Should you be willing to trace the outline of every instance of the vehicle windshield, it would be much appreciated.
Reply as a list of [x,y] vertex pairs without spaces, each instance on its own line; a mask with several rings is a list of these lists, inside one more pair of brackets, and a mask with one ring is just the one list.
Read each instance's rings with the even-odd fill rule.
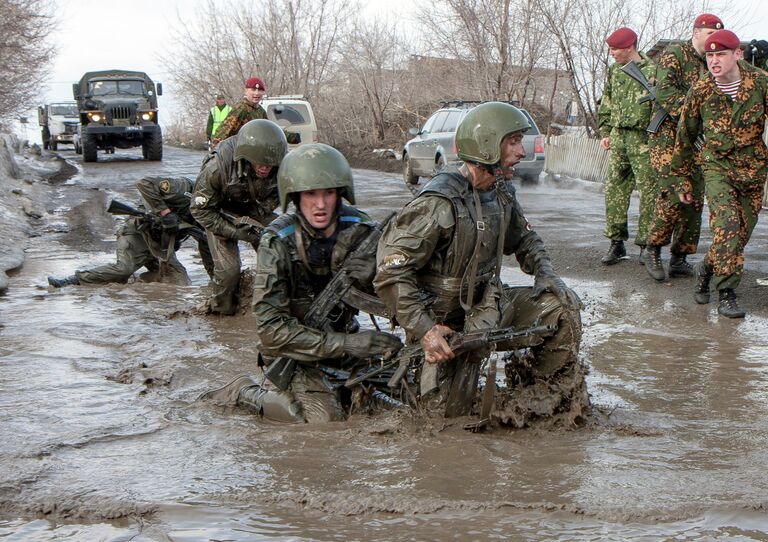
[[72,117],[78,117],[78,110],[76,104],[54,104],[50,106],[50,114],[52,115]]
[[93,96],[100,96],[121,94],[128,95],[140,95],[144,94],[144,86],[143,81],[137,80],[107,80],[103,81],[89,81],[89,93]]
[[303,104],[270,104],[267,108],[267,117],[282,126],[289,125],[302,125],[309,124],[310,115],[307,106]]

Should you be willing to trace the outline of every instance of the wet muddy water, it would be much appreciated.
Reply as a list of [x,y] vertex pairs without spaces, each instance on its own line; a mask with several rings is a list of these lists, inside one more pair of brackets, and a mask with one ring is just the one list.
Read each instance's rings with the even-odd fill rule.
[[[253,368],[253,327],[248,317],[208,318],[182,313],[202,302],[207,278],[190,244],[179,255],[194,282],[188,287],[141,283],[48,290],[44,278],[113,259],[113,229],[101,209],[111,195],[137,204],[133,183],[145,174],[195,175],[202,153],[168,148],[162,164],[139,161],[132,153],[117,154],[95,164],[79,165],[82,174],[54,188],[53,213],[30,243],[24,267],[14,274],[8,294],[0,299],[0,537],[4,540],[657,540],[768,540],[768,316],[753,274],[765,270],[766,224],[759,224],[747,257],[752,274],[742,290],[749,317],[735,322],[716,317],[715,304],[694,306],[689,278],[656,285],[634,260],[606,270],[598,262],[602,249],[602,195],[590,189],[547,186],[519,189],[519,197],[532,223],[551,248],[555,267],[585,300],[582,354],[589,369],[588,384],[594,408],[586,427],[572,429],[543,427],[472,435],[449,423],[421,421],[403,413],[351,417],[350,422],[315,426],[283,426],[262,422],[245,412],[196,402],[197,395]],[[360,170],[355,173],[360,206],[378,217],[409,199],[400,176]],[[504,277],[510,282],[529,283],[510,261]]]

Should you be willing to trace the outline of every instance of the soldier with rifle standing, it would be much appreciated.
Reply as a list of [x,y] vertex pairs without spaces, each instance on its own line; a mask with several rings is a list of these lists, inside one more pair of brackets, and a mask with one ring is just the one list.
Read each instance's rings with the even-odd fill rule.
[[[351,168],[340,152],[325,144],[308,144],[290,152],[283,161],[278,174],[280,205],[284,212],[292,201],[296,211],[282,214],[266,228],[259,247],[254,285],[253,311],[261,366],[254,379],[243,375],[221,389],[204,394],[201,398],[236,403],[250,408],[269,419],[288,422],[322,422],[346,419],[349,395],[341,384],[362,360],[389,355],[399,350],[403,343],[394,335],[372,330],[360,330],[355,317],[357,311],[338,299],[331,299],[319,318],[307,316],[316,312],[315,302],[340,278],[353,280],[358,287],[370,290],[375,267],[375,253],[379,232],[367,214],[342,203],[342,197],[354,205],[355,199]],[[279,362],[282,378],[273,382],[270,369]]]
[[[715,15],[704,13],[695,18],[691,39],[682,43],[670,45],[662,52],[657,61],[655,96],[656,100],[655,111],[667,113],[664,120],[655,132],[649,128],[649,144],[651,164],[658,177],[658,191],[656,197],[655,212],[647,240],[646,270],[656,281],[663,281],[666,275],[661,258],[661,248],[671,243],[669,267],[669,277],[693,276],[693,267],[686,261],[687,255],[696,253],[700,236],[704,186],[701,179],[700,156],[698,152],[690,172],[692,178],[679,178],[671,175],[671,163],[678,120],[688,91],[707,71],[704,49],[705,40],[717,30],[724,28],[722,21]],[[687,204],[682,203],[677,196],[678,184],[690,186],[691,201]]]
[[598,121],[602,147],[610,152],[608,174],[605,183],[606,226],[604,234],[612,243],[601,261],[605,265],[612,265],[627,258],[624,242],[629,238],[628,221],[628,210],[633,189],[637,188],[640,196],[639,216],[635,244],[641,247],[640,262],[643,263],[648,231],[653,215],[656,187],[655,179],[648,160],[648,135],[646,130],[651,119],[652,104],[640,101],[645,95],[644,87],[620,68],[633,60],[647,80],[653,82],[655,67],[648,58],[637,50],[637,34],[629,28],[621,27],[606,38],[610,54],[616,60],[609,70],[598,112]]
[[[476,393],[481,360],[489,353],[480,348],[459,355],[450,348],[450,337],[453,333],[508,327],[523,329],[537,324],[552,325],[556,331],[533,347],[532,378],[547,380],[577,367],[581,331],[579,298],[554,272],[543,242],[526,219],[515,195],[514,186],[504,178],[525,155],[521,137],[530,126],[526,116],[511,104],[489,101],[472,109],[458,127],[455,138],[458,156],[465,163],[458,169],[445,170],[433,178],[387,227],[379,243],[374,288],[405,331],[408,343],[420,342],[424,355],[418,393],[424,401],[435,388],[434,401],[450,417],[469,414]],[[500,283],[501,257],[514,254],[524,272],[535,276],[534,287],[511,287]],[[496,363],[489,363],[489,383],[494,381],[490,374]],[[502,342],[493,346],[499,350],[507,350]],[[487,412],[486,399],[482,409]]]
[[197,240],[199,253],[210,277],[213,273],[213,261],[204,232],[195,221],[190,212],[190,201],[186,194],[192,190],[193,182],[185,177],[146,177],[137,182],[137,187],[151,212],[144,212],[113,200],[108,211],[112,213],[133,216],[117,232],[116,262],[91,269],[76,271],[74,275],[62,278],[48,277],[48,283],[56,288],[68,285],[113,283],[125,283],[140,267],[146,267],[151,274],[141,277],[146,281],[157,275],[163,280],[170,277],[173,281],[187,283],[189,279],[185,269],[174,254],[183,240],[190,236]]
[[205,228],[214,259],[213,293],[208,303],[208,309],[211,313],[225,315],[235,314],[237,307],[236,292],[239,284],[241,263],[238,241],[246,241],[258,250],[262,227],[277,216],[273,212],[278,203],[277,176],[279,166],[287,151],[287,143],[283,132],[278,125],[268,120],[258,119],[246,123],[236,135],[224,140],[204,161],[192,195],[191,211],[196,220]]

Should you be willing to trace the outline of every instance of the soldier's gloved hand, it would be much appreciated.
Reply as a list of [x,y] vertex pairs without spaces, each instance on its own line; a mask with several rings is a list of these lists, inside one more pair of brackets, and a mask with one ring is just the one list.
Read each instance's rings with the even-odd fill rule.
[[346,335],[344,339],[344,349],[345,353],[353,357],[364,359],[376,356],[385,356],[399,351],[403,345],[402,341],[397,337],[391,334],[371,330],[368,330]]
[[260,241],[261,235],[255,231],[251,228],[247,227],[240,227],[235,230],[232,236],[234,239],[244,241],[252,244],[258,246]]
[[344,264],[344,269],[346,270],[350,277],[357,281],[362,286],[369,285],[373,279],[376,271],[376,260],[374,255],[372,255],[368,258],[349,258]]
[[545,292],[549,292],[555,295],[562,304],[569,309],[578,310],[584,307],[579,297],[574,291],[567,287],[560,277],[550,270],[543,270],[536,273],[533,291],[533,297],[538,298]]
[[174,212],[169,212],[169,213],[161,217],[161,226],[165,233],[172,234],[178,233],[179,229],[179,222],[178,217]]

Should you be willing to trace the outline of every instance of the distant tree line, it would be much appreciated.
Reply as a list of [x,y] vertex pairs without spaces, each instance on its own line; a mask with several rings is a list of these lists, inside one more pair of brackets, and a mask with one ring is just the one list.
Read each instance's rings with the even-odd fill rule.
[[4,124],[14,118],[18,118],[21,112],[28,111],[30,103],[34,103],[46,81],[46,75],[54,57],[55,49],[50,39],[55,26],[51,2],[41,0],[0,0],[0,75],[0,124]]
[[203,141],[206,114],[217,92],[223,92],[232,104],[241,97],[244,80],[253,75],[264,77],[270,95],[303,94],[312,102],[318,119],[322,140],[343,149],[399,146],[408,138],[407,129],[420,125],[445,99],[515,100],[533,112],[542,129],[565,118],[564,101],[576,103],[582,122],[594,133],[597,107],[610,58],[603,39],[619,25],[633,26],[641,37],[640,49],[652,46],[659,39],[688,39],[694,17],[703,7],[698,0],[418,0],[412,20],[405,21],[398,12],[379,19],[364,18],[359,0],[267,0],[257,3],[240,0],[207,0],[193,20],[180,20],[175,30],[175,47],[164,58],[172,79],[186,90],[180,97],[184,110],[167,132],[180,139]]

